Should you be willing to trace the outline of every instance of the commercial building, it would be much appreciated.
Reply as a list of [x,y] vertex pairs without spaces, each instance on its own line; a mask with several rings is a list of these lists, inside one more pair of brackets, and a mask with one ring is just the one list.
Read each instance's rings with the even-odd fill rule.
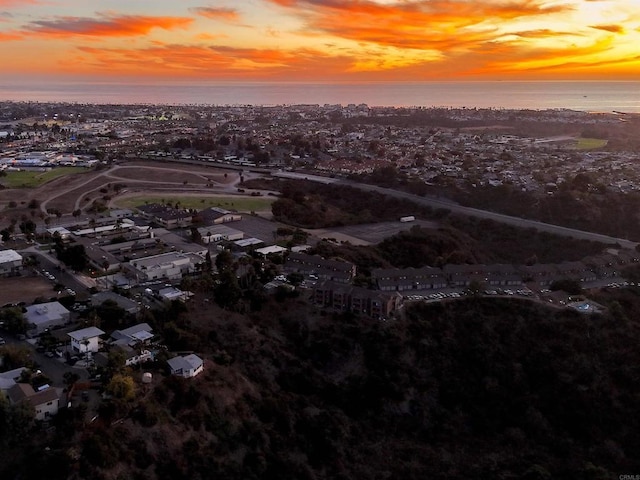
[[172,252],[138,259],[122,265],[127,276],[134,279],[138,283],[161,279],[168,280],[180,280],[184,275],[192,273],[197,270],[197,265],[204,263],[204,258],[196,254]]
[[61,327],[70,322],[70,312],[63,305],[58,302],[45,303],[32,305],[26,308],[24,315],[25,320],[30,327],[30,335],[38,335],[43,333],[47,330],[56,327]]
[[0,276],[8,276],[17,275],[22,269],[23,260],[21,255],[14,250],[2,250],[0,253]]
[[213,225],[208,227],[201,227],[197,229],[201,239],[204,244],[215,243],[225,240],[228,241],[234,241],[244,239],[244,234],[242,231],[223,225]]

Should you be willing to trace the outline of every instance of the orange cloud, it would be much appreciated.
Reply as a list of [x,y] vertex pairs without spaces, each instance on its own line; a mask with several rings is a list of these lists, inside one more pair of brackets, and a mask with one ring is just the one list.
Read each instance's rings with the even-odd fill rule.
[[548,29],[538,29],[536,30],[532,30],[510,33],[513,35],[523,38],[551,38],[561,36],[569,36],[573,35],[580,36],[580,34],[575,32],[563,32],[555,31]]
[[174,78],[282,79],[297,80],[338,77],[350,67],[354,60],[347,56],[331,56],[315,50],[307,49],[299,49],[291,51],[272,49],[237,48],[225,46],[212,46],[210,47],[168,44],[136,49],[97,48],[83,46],[78,49],[82,55],[61,66],[62,70],[81,73],[85,70],[93,72],[98,71],[106,75],[166,76],[169,71]]
[[98,18],[68,17],[60,17],[53,20],[44,20],[32,22],[25,27],[26,31],[40,35],[59,37],[87,36],[94,37],[121,37],[146,35],[153,29],[158,28],[166,30],[171,30],[177,28],[187,28],[194,20],[190,18],[180,17],[125,16],[107,15],[102,15]]
[[39,4],[44,3],[38,0],[0,0],[0,7],[10,7],[26,5],[31,5]]
[[240,18],[239,14],[236,9],[221,7],[196,7],[190,9],[190,11],[206,18],[216,20],[222,20],[230,22],[237,22]]
[[591,28],[600,30],[612,33],[624,33],[624,29],[622,26],[618,25],[592,25]]
[[20,33],[16,32],[0,32],[0,42],[20,40],[24,38]]
[[[338,37],[356,41],[396,47],[421,49],[438,48],[441,43],[452,45],[458,44],[465,45],[474,42],[491,39],[491,31],[498,28],[492,26],[508,20],[554,14],[571,10],[569,5],[546,6],[541,0],[524,0],[508,2],[471,2],[464,0],[423,0],[411,2],[400,1],[382,4],[369,0],[350,2],[344,2],[336,0],[268,0],[279,6],[287,8],[290,12],[304,20],[307,28],[314,32],[328,34]],[[472,38],[467,37],[468,32],[462,32],[461,28],[477,27],[483,34],[477,34]]]

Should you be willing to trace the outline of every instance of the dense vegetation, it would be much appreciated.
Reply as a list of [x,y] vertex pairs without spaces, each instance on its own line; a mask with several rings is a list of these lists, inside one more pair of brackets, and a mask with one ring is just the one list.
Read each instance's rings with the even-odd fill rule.
[[573,181],[571,185],[566,185],[553,195],[540,196],[518,190],[508,185],[496,187],[475,188],[471,191],[457,191],[451,194],[461,203],[478,208],[496,211],[514,216],[530,218],[546,222],[633,240],[640,240],[640,224],[638,214],[640,210],[640,196],[636,193],[619,194],[597,190],[587,191],[582,188],[583,183]]
[[[191,382],[165,376],[146,390],[138,387],[133,399],[104,405],[99,421],[83,427],[77,417],[60,418],[54,439],[34,435],[26,444],[45,442],[50,448],[40,462],[24,461],[23,466],[5,467],[1,478],[11,478],[20,470],[24,479],[43,478],[47,468],[58,467],[52,478],[202,479],[207,478],[249,479],[518,478],[544,479],[607,478],[639,469],[640,419],[638,408],[640,351],[636,348],[640,337],[638,322],[604,316],[588,317],[523,301],[472,298],[464,301],[408,306],[405,316],[384,324],[346,314],[337,316],[315,312],[299,299],[272,303],[259,314],[242,316],[199,305],[191,311],[177,311],[157,316],[155,326],[174,321],[193,332],[182,347],[195,348],[208,359],[205,373]],[[22,446],[25,456],[38,449]]]
[[[503,224],[490,220],[451,214],[445,210],[436,210],[373,192],[366,192],[342,185],[325,185],[308,182],[283,182],[269,188],[282,190],[282,196],[272,206],[274,216],[277,220],[304,228],[338,227],[343,225],[395,220],[408,213],[414,213],[424,218],[438,221],[442,227],[436,230],[413,229],[386,240],[375,249],[348,246],[343,249],[333,249],[335,254],[350,259],[365,270],[378,266],[395,266],[400,267],[430,265],[441,265],[445,263],[555,263],[580,259],[601,252],[605,246],[601,243],[573,239],[531,229],[523,229]],[[358,251],[366,251],[364,258],[373,259],[373,264],[357,261]]]

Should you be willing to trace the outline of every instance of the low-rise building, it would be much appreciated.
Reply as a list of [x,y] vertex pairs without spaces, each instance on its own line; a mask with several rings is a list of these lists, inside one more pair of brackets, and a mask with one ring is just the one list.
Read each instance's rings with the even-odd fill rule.
[[22,270],[23,264],[23,257],[14,250],[9,249],[0,251],[0,276],[10,276],[17,275]]
[[58,302],[50,302],[48,303],[37,304],[26,307],[26,311],[24,317],[28,325],[30,325],[29,334],[38,335],[49,329],[57,327],[61,327],[70,322],[70,312],[63,305]]
[[59,395],[57,390],[52,387],[44,388],[36,393],[31,385],[24,383],[18,383],[8,390],[8,396],[11,403],[16,404],[23,402],[29,403],[34,409],[36,420],[45,420],[57,414],[59,409]]
[[208,227],[201,227],[197,229],[201,239],[204,244],[215,243],[225,240],[228,241],[234,241],[244,239],[244,234],[241,230],[234,229],[225,225],[213,225]]
[[168,229],[182,227],[190,225],[192,220],[192,214],[186,210],[172,207],[172,206],[157,204],[153,204],[137,206],[137,209],[141,212],[142,216]]
[[115,344],[133,346],[139,344],[146,344],[150,342],[154,336],[153,331],[149,324],[145,323],[140,323],[121,330],[115,330],[111,335],[112,343]]
[[105,333],[105,332],[96,327],[89,327],[82,329],[67,333],[71,340],[71,345],[72,351],[79,353],[85,353],[90,352],[94,353],[98,351],[100,347],[100,341],[99,337]]
[[445,288],[447,285],[447,279],[440,268],[426,266],[421,268],[393,269],[374,269],[372,272],[372,278],[379,290],[387,291],[399,291],[403,292],[411,290],[428,290]]
[[202,223],[206,225],[210,225],[226,223],[242,220],[242,216],[236,212],[232,212],[228,210],[218,207],[210,207],[212,208],[205,209],[198,212],[197,216]]
[[204,370],[204,362],[201,358],[194,354],[183,356],[178,356],[168,360],[169,367],[172,375],[180,376],[184,378],[191,378],[196,376]]
[[291,252],[288,257],[283,267],[284,273],[291,273],[296,272],[305,275],[313,275],[317,276],[319,280],[330,280],[341,283],[349,283],[356,274],[356,268],[354,264],[340,260],[326,259],[317,255],[310,255],[299,252]]
[[347,312],[348,311],[368,316],[372,318],[386,318],[392,314],[400,305],[403,297],[397,292],[385,292],[377,290],[372,290],[330,281],[326,281],[315,287],[314,292],[314,300],[316,304],[337,311]]
[[113,301],[121,308],[126,312],[130,314],[135,314],[139,309],[139,305],[134,301],[130,299],[111,291],[105,291],[101,292],[98,292],[90,296],[90,302],[93,307],[101,305],[106,301]]
[[28,370],[25,366],[12,370],[0,373],[0,392],[2,391],[6,392],[15,385],[16,385],[24,372]]
[[204,263],[204,258],[196,254],[172,252],[133,260],[123,265],[126,275],[130,278],[135,279],[136,283],[140,283],[149,281],[162,279],[167,280],[179,280],[185,275],[195,272],[200,264]]

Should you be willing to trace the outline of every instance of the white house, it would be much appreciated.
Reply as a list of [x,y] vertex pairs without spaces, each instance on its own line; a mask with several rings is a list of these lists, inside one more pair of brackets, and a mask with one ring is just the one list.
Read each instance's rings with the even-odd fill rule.
[[204,368],[204,363],[201,358],[194,354],[175,357],[167,361],[171,370],[171,374],[185,378],[190,378],[194,377],[202,372]]
[[0,253],[0,276],[7,276],[14,275],[22,269],[22,265],[23,261],[22,256],[14,250],[2,250]]
[[31,385],[23,383],[18,383],[8,390],[8,396],[11,403],[15,404],[26,401],[34,408],[36,420],[44,420],[58,413],[59,405],[59,395],[56,388],[49,387],[37,392],[34,391]]
[[91,352],[96,353],[99,349],[99,336],[104,334],[105,332],[96,327],[89,327],[82,329],[67,333],[71,340],[71,347],[74,352],[82,353]]
[[70,321],[70,312],[63,305],[58,302],[51,302],[47,303],[37,304],[26,307],[26,311],[24,314],[25,321],[31,326],[31,333],[38,335],[51,328],[58,326],[63,326]]

